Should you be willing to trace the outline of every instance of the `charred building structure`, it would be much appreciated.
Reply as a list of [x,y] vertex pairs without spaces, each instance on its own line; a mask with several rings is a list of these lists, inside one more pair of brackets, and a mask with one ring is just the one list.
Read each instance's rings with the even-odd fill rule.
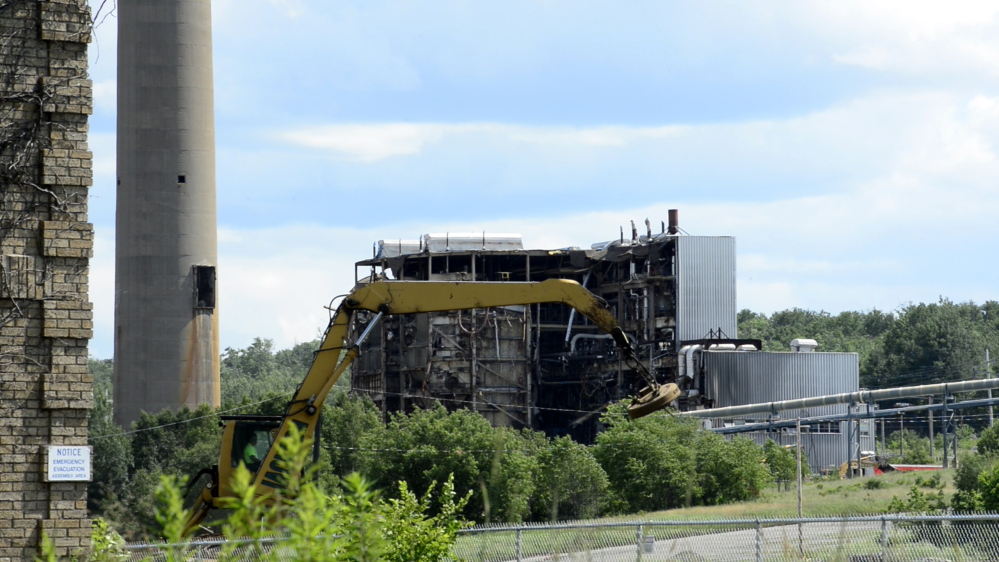
[[[363,344],[360,356],[352,367],[352,389],[370,396],[384,412],[407,411],[439,402],[450,408],[464,407],[484,415],[492,424],[535,428],[551,435],[568,434],[583,442],[591,442],[598,429],[598,418],[607,403],[632,395],[645,384],[639,375],[620,361],[613,340],[563,303],[410,315],[384,319]],[[409,280],[541,281],[552,278],[573,279],[604,299],[629,337],[637,344],[639,357],[658,380],[682,382],[681,408],[711,406],[704,402],[704,380],[681,376],[681,349],[691,346],[760,344],[736,339],[735,239],[731,238],[682,235],[672,210],[669,226],[661,222],[655,233],[648,220],[641,235],[633,224],[630,235],[584,249],[574,247],[551,250],[525,250],[518,235],[428,234],[417,240],[379,241],[373,258],[356,263],[357,277]],[[355,328],[363,329],[370,317],[358,313]]]
[[[372,258],[355,263],[357,283],[384,278],[420,281],[541,281],[552,278],[573,279],[604,300],[637,349],[638,357],[659,382],[676,382],[682,390],[676,405],[680,410],[726,407],[856,391],[860,387],[858,354],[816,352],[816,341],[803,339],[791,341],[792,352],[764,352],[759,340],[737,339],[735,238],[687,235],[679,229],[676,211],[670,211],[669,221],[654,232],[648,220],[642,234],[632,225],[630,234],[583,249],[574,247],[551,250],[524,250],[519,235],[427,234],[416,240],[378,241]],[[609,403],[635,394],[646,382],[620,359],[612,338],[563,304],[534,305],[385,317],[362,344],[360,355],[352,366],[351,389],[370,396],[385,414],[442,404],[451,409],[466,408],[479,413],[496,426],[528,427],[552,435],[569,435],[583,443],[591,443],[599,430],[599,415]],[[851,451],[874,449],[873,425],[855,420],[803,425],[801,442],[813,471],[828,471],[851,457]],[[727,432],[782,418],[836,417],[855,412],[843,404],[805,410],[725,419],[704,419],[705,427]],[[795,443],[794,428],[744,433],[760,444],[771,438],[781,444]],[[359,334],[375,316],[363,312],[355,314],[353,330]]]

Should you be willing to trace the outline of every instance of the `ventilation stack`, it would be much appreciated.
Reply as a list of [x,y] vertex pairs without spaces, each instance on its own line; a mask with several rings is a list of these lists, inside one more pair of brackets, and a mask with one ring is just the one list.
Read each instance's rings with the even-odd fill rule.
[[194,407],[204,403],[217,406],[220,402],[218,319],[216,284],[217,252],[211,8],[210,0],[130,0],[118,3],[117,192],[116,240],[114,392],[115,422],[126,426],[144,411],[155,413],[165,408]]

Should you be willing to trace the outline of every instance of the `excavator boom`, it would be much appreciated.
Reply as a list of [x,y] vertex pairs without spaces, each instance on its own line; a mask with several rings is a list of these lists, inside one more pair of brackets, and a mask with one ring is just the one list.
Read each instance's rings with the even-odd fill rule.
[[[338,379],[358,355],[360,343],[368,332],[363,333],[352,346],[346,344],[352,314],[359,310],[396,315],[546,303],[561,303],[571,306],[613,337],[624,358],[649,384],[628,409],[633,418],[665,407],[680,394],[675,384],[659,385],[636,358],[631,344],[604,302],[573,280],[551,279],[540,282],[445,282],[423,281],[378,281],[362,285],[342,300],[331,319],[313,363],[276,428],[254,478],[256,493],[264,496],[284,486],[275,443],[284,437],[293,424],[307,439],[314,436],[323,402]],[[228,483],[235,465],[235,441],[238,421],[229,421],[224,432],[216,482],[210,483],[204,490],[189,523],[191,527],[199,523],[218,498],[232,493]]]

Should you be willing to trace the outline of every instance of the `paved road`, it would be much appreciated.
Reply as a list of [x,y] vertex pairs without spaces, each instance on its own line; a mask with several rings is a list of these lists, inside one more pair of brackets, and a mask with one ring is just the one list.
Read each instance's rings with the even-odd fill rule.
[[[608,562],[697,561],[744,561],[757,559],[757,534],[755,529],[750,529],[674,539],[660,539],[642,552],[639,559],[636,547],[632,545],[565,554],[525,558],[523,562],[564,561]],[[789,525],[763,528],[762,560],[791,560],[798,549],[798,525]],[[806,525],[802,532],[802,537],[806,551],[812,553],[822,551],[833,555],[847,534],[841,525],[828,524],[824,525]],[[849,536],[854,537],[859,533],[863,536],[849,539],[846,544],[864,543],[869,553],[872,546],[876,546],[880,537],[880,522],[856,522],[849,525]],[[851,548],[849,554],[856,553]]]

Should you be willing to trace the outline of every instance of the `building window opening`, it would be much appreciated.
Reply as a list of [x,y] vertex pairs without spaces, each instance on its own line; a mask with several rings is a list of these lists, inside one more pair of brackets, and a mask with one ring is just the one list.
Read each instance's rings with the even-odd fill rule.
[[216,272],[214,266],[194,266],[194,294],[195,308],[204,309],[214,309],[216,305]]

